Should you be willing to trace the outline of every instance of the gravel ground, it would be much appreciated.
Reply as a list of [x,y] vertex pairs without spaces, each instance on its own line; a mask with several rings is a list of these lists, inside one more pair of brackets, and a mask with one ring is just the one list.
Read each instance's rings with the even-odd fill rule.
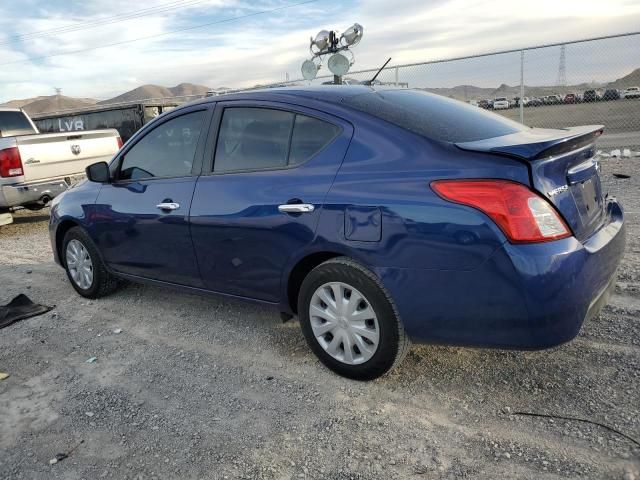
[[[0,229],[0,304],[19,293],[26,293],[36,301],[57,306],[50,313],[20,322],[0,331],[0,371],[11,375],[0,383],[0,479],[146,479],[159,478],[342,479],[407,478],[640,479],[640,449],[627,439],[596,425],[566,420],[517,416],[514,412],[532,412],[574,416],[603,423],[638,439],[640,432],[640,159],[606,160],[603,166],[604,185],[623,200],[627,210],[628,245],[615,296],[599,317],[587,323],[576,341],[542,352],[516,352],[414,345],[401,367],[375,382],[359,383],[340,378],[321,366],[307,349],[297,322],[281,323],[277,313],[239,302],[187,295],[155,287],[132,285],[103,300],[89,301],[76,295],[61,269],[52,262],[46,227],[46,213],[19,212],[14,224]],[[72,451],[68,459],[49,465],[55,454]],[[614,179],[612,172],[632,174],[632,179]]]

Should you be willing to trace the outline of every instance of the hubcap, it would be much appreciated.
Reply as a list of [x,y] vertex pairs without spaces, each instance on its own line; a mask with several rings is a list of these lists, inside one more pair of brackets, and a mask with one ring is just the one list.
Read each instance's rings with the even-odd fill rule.
[[74,283],[83,290],[90,288],[93,282],[93,265],[88,251],[80,241],[73,239],[67,244],[66,253],[66,265]]
[[346,364],[353,365],[364,363],[374,355],[378,348],[380,332],[377,317],[369,302],[362,293],[344,282],[330,282],[319,287],[313,294],[309,309],[310,322],[315,338],[324,350],[332,357]]

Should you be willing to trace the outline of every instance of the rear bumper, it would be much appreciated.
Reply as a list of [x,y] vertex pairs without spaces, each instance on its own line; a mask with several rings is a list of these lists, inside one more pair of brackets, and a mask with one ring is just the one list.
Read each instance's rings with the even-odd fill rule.
[[577,335],[584,321],[598,314],[615,285],[615,274],[624,252],[625,234],[622,209],[616,200],[608,202],[608,223],[585,242],[570,238],[547,243],[523,245],[504,244],[481,266],[471,271],[454,271],[382,268],[376,270],[395,302],[406,329],[411,338],[418,342],[519,349],[538,349],[551,347],[569,341]]
[[77,177],[81,176],[73,176],[43,181],[0,186],[0,207],[5,208],[9,208],[33,204],[45,204],[52,199],[61,193],[67,190]]

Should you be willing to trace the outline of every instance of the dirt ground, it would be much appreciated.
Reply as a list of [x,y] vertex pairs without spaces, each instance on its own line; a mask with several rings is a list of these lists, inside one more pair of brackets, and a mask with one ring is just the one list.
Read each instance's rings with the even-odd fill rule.
[[[0,371],[11,375],[0,383],[0,479],[210,479],[388,479],[405,478],[640,479],[640,449],[624,437],[594,424],[548,418],[518,416],[515,411],[571,416],[596,421],[640,440],[640,158],[603,161],[604,186],[626,204],[628,231],[627,250],[614,297],[599,317],[587,323],[578,338],[566,345],[542,352],[516,352],[414,345],[401,367],[375,382],[361,383],[340,378],[323,367],[307,349],[297,321],[282,324],[277,313],[238,302],[187,295],[155,287],[132,285],[107,298],[90,302],[76,295],[61,269],[52,262],[46,227],[46,213],[17,213],[14,225],[0,228],[0,304],[23,292],[37,302],[56,306],[49,314],[25,320],[0,331]],[[71,452],[69,457],[51,466],[55,454]],[[633,175],[630,179],[615,179],[613,172]]]

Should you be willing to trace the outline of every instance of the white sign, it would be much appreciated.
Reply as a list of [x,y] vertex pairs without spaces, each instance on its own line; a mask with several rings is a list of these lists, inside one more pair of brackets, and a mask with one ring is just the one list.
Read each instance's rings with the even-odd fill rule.
[[75,119],[71,118],[73,119],[67,120],[58,119],[59,127],[59,131],[62,132],[73,131],[84,130],[84,125],[82,119]]

